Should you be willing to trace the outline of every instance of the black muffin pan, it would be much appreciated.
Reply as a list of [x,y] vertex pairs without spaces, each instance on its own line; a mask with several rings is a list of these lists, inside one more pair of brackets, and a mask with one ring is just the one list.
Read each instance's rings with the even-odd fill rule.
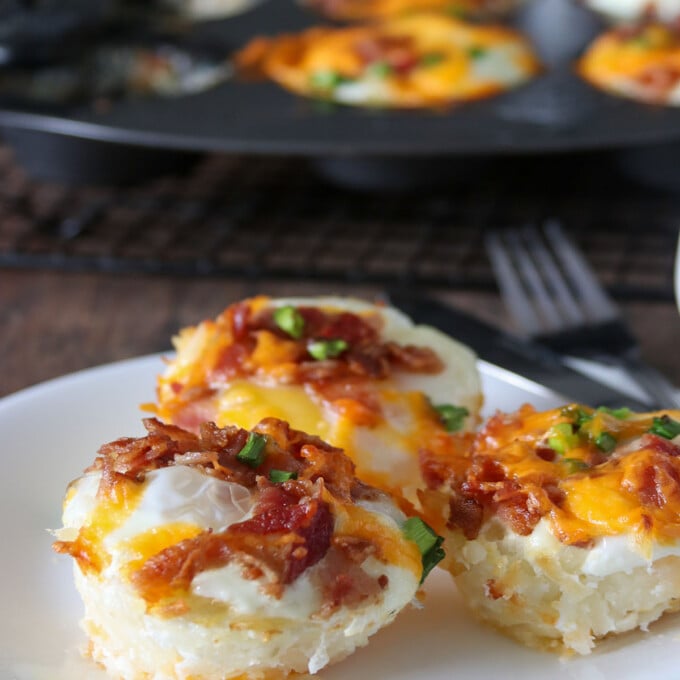
[[[212,151],[266,154],[280,153],[333,158],[395,157],[399,158],[544,153],[628,147],[680,140],[680,109],[643,104],[604,94],[585,83],[574,73],[574,61],[596,34],[604,28],[599,19],[572,0],[530,0],[510,21],[531,38],[547,69],[531,83],[504,95],[443,110],[408,111],[372,110],[324,104],[296,96],[269,82],[246,82],[234,77],[201,93],[171,98],[122,96],[101,107],[94,101],[80,101],[67,105],[51,106],[0,94],[0,126],[9,140],[25,139],[28,131],[96,141],[101,149],[112,143],[183,152]],[[266,0],[241,15],[218,21],[184,24],[177,28],[177,38],[222,51],[226,58],[254,36],[299,30],[324,21],[291,0]],[[35,142],[34,153],[44,145]]]

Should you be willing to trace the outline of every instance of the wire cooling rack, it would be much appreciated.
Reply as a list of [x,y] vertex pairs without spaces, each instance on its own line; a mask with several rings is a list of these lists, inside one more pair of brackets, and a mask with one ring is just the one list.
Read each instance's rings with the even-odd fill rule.
[[680,218],[680,204],[675,197],[628,182],[602,157],[490,162],[475,176],[434,177],[431,185],[412,190],[369,192],[337,188],[304,159],[207,156],[183,175],[154,179],[133,187],[71,187],[30,180],[16,164],[9,149],[0,146],[0,267],[242,278],[299,279],[490,290],[496,286],[484,248],[485,230],[558,218],[585,253],[611,293],[622,300],[671,300],[673,256]]

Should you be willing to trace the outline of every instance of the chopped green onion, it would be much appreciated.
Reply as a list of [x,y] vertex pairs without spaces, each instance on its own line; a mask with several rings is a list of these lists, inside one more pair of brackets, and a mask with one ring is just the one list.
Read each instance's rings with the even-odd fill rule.
[[392,66],[388,62],[384,61],[377,61],[372,63],[368,66],[366,70],[369,74],[380,78],[384,78],[392,74],[393,70]]
[[326,91],[331,91],[341,84],[350,80],[337,71],[329,70],[322,70],[320,71],[316,71],[311,74],[309,82],[314,89]]
[[652,43],[647,35],[642,34],[631,37],[627,40],[628,44],[637,46],[644,49],[647,48],[652,47]]
[[568,423],[559,423],[554,425],[548,437],[548,445],[559,454],[564,455],[570,449],[579,445],[578,436],[574,433],[572,424]]
[[433,53],[424,54],[420,61],[420,64],[427,67],[436,65],[440,63],[445,60],[445,56],[440,53]]
[[608,432],[604,431],[599,434],[595,439],[595,443],[598,448],[602,451],[606,453],[610,453],[616,447],[617,441],[615,437]]
[[590,466],[584,461],[580,459],[567,457],[562,459],[562,462],[566,464],[570,473],[576,473],[584,470],[589,469]]
[[654,418],[653,423],[648,432],[652,433],[667,439],[673,439],[679,435],[680,435],[680,422],[673,419],[666,415]]
[[469,409],[462,407],[446,404],[440,405],[434,406],[435,412],[436,410],[442,423],[447,432],[452,432],[460,430],[463,426],[464,420],[469,414]]
[[307,347],[308,353],[314,358],[318,360],[323,360],[336,357],[349,348],[347,341],[340,339],[333,339],[329,340],[319,340],[310,342]]
[[605,406],[601,406],[597,408],[597,411],[610,415],[620,420],[624,420],[630,417],[631,413],[630,409],[626,407],[616,408],[618,409],[612,409]]
[[577,429],[592,419],[592,415],[591,415],[579,406],[569,406],[561,409],[561,414],[566,417],[570,418]]
[[422,557],[423,572],[420,583],[422,584],[429,573],[446,555],[441,547],[443,541],[443,537],[437,535],[432,528],[421,519],[417,517],[411,517],[402,525],[402,532],[407,539],[415,542]]
[[272,469],[269,473],[269,480],[274,483],[284,482],[287,481],[297,479],[297,473],[295,472],[285,471],[276,469]]
[[304,319],[298,310],[291,305],[285,305],[274,310],[273,317],[274,321],[278,327],[292,337],[298,339],[302,337],[304,330],[305,323]]
[[485,48],[478,46],[470,46],[467,51],[468,55],[473,59],[482,58],[488,52]]
[[236,456],[237,459],[253,468],[259,467],[265,459],[265,453],[264,449],[268,439],[265,436],[250,432],[246,443]]

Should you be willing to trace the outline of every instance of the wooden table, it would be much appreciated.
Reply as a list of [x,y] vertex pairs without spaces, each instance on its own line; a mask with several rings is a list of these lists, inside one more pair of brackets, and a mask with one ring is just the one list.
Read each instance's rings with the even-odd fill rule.
[[[18,270],[0,270],[0,396],[57,376],[104,363],[170,349],[170,338],[178,329],[215,315],[234,300],[257,293],[268,293],[273,295],[338,293],[372,297],[379,289],[363,286],[342,286],[326,284],[263,282],[256,284],[203,278],[197,279],[135,275],[92,274]],[[668,374],[680,386],[680,318],[673,304],[636,302],[624,305],[624,311],[641,343],[647,360]],[[510,326],[499,298],[495,293],[457,292],[442,294],[448,301],[491,322]]]

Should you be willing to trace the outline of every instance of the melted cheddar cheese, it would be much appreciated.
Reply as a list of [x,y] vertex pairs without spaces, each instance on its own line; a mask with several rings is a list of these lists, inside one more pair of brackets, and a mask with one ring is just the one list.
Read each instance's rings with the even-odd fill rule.
[[653,103],[676,105],[680,104],[680,34],[675,28],[658,23],[647,23],[632,29],[612,29],[596,39],[579,61],[578,70],[582,76],[596,86],[612,93]]
[[[350,355],[356,347],[351,337],[371,336],[373,340],[361,343],[361,355],[346,360],[370,365],[380,347],[396,343],[419,354],[430,351],[433,361],[442,361],[435,370],[406,369],[397,365],[385,374],[325,373],[329,361],[314,361],[305,348],[310,338],[293,339],[285,333],[269,330],[270,321],[256,321],[260,317],[291,302],[260,297],[230,307],[216,319],[205,321],[194,328],[183,330],[175,340],[177,354],[158,381],[158,403],[154,410],[163,420],[194,430],[202,421],[213,420],[220,426],[234,424],[249,429],[266,417],[277,417],[344,450],[354,462],[358,476],[368,483],[413,501],[419,485],[418,454],[424,447],[441,447],[439,440],[449,436],[433,404],[452,404],[466,408],[470,415],[460,422],[464,430],[475,424],[482,397],[473,353],[434,329],[415,325],[394,310],[347,299],[313,299],[293,301],[295,308],[312,310],[315,316],[326,317],[333,332],[347,334]],[[243,320],[234,321],[234,315],[250,319],[254,329],[236,338],[234,329],[243,327]],[[345,361],[341,355],[334,363]],[[316,376],[316,365],[322,373]]]
[[[673,440],[680,412],[672,411],[637,415],[626,411],[595,410],[584,406],[572,405],[542,413],[526,405],[514,414],[494,416],[476,436],[465,435],[451,448],[424,461],[425,475],[434,490],[452,494],[450,525],[462,527],[468,537],[475,535],[485,518],[497,515],[518,534],[528,535],[544,517],[555,536],[565,544],[586,545],[599,537],[633,534],[641,544],[653,540],[663,544],[680,538],[680,443]],[[455,511],[471,504],[480,509],[475,522]],[[672,423],[670,429],[663,426],[667,419]]]
[[518,33],[506,27],[467,24],[446,15],[433,13],[402,16],[371,25],[346,28],[313,28],[299,34],[269,39],[258,38],[237,55],[237,65],[242,72],[264,75],[295,93],[352,105],[408,107],[432,107],[493,95],[525,82],[540,70],[540,65],[527,41]]
[[307,4],[332,19],[355,22],[370,20],[382,19],[419,12],[428,12],[433,11],[447,13],[456,16],[478,17],[502,14],[518,5],[522,1],[510,0],[329,0],[307,0]]

